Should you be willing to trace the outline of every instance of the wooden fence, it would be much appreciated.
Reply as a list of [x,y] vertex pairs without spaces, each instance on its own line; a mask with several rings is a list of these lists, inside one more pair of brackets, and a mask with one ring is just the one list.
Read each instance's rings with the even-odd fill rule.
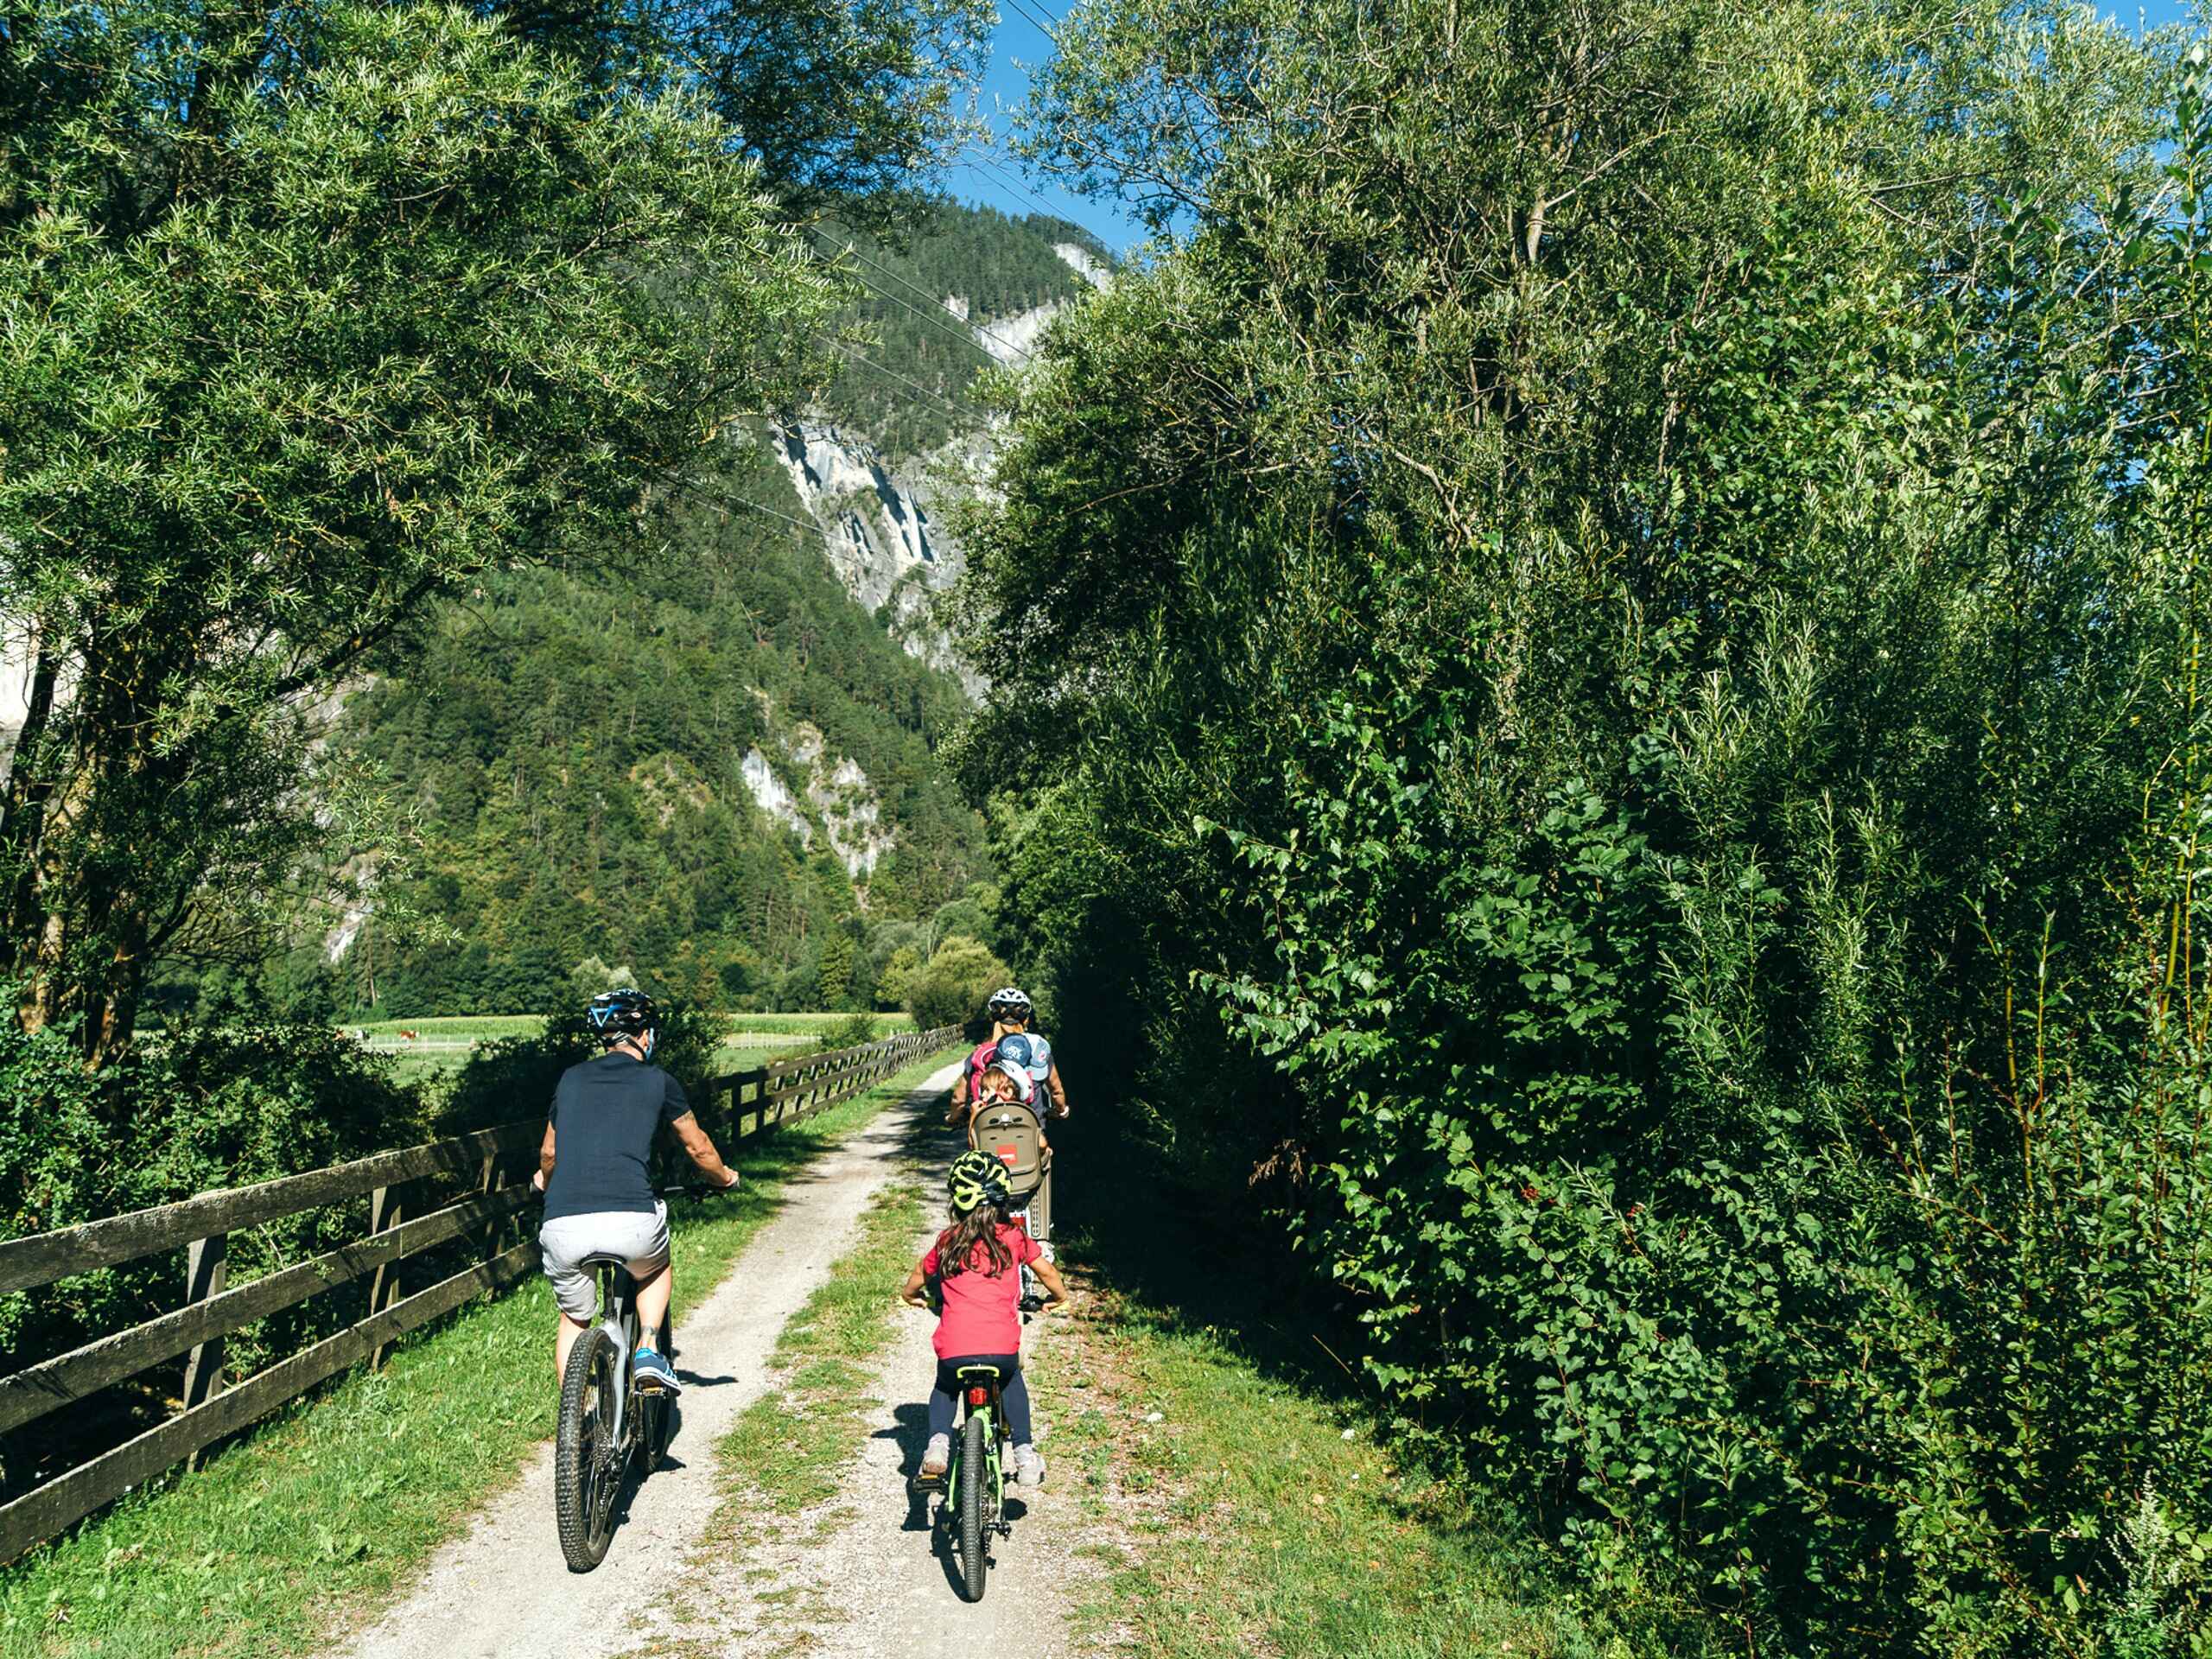
[[[544,1131],[542,1116],[61,1230],[0,1242],[0,1296],[181,1247],[185,1251],[185,1303],[175,1310],[0,1377],[0,1433],[182,1356],[185,1360],[178,1412],[162,1423],[0,1505],[0,1563],[4,1563],[131,1489],[363,1360],[378,1363],[393,1340],[482,1293],[495,1293],[536,1270],[539,1259],[534,1237],[499,1249],[500,1223],[535,1200],[526,1177]],[[950,1027],[822,1054],[787,1058],[714,1079],[694,1109],[720,1145],[728,1147],[849,1099],[920,1057],[955,1042],[959,1030]],[[226,1281],[226,1241],[231,1232],[368,1195],[366,1236],[233,1287]],[[318,1294],[368,1280],[363,1319],[248,1377],[226,1381],[222,1346],[226,1334]],[[397,1264],[417,1253],[472,1233],[486,1239],[483,1258],[411,1294],[401,1294]],[[410,1217],[409,1190],[437,1177],[441,1201],[462,1184],[465,1195]]]

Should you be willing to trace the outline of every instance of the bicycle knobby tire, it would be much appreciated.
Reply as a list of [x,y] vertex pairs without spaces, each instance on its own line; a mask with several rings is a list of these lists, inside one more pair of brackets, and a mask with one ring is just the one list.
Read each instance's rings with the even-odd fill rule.
[[957,1499],[964,1599],[971,1603],[980,1601],[984,1594],[988,1571],[986,1519],[986,1487],[988,1481],[988,1426],[984,1417],[970,1414],[964,1426]]
[[563,1378],[556,1438],[556,1506],[559,1539],[568,1567],[574,1572],[590,1571],[602,1561],[611,1540],[613,1505],[607,1488],[619,1483],[623,1473],[607,1440],[614,1420],[616,1363],[614,1346],[603,1328],[595,1326],[582,1334],[572,1350]]

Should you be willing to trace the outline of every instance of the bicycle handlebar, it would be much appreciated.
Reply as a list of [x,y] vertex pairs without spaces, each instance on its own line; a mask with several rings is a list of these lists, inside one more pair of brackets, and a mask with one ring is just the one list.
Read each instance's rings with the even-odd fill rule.
[[728,1195],[737,1192],[741,1182],[722,1186],[702,1182],[687,1182],[675,1185],[657,1190],[656,1196],[663,1198],[681,1197],[700,1198]]

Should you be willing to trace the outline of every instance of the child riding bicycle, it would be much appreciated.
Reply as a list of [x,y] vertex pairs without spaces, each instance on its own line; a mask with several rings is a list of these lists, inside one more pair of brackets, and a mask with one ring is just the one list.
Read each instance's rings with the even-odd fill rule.
[[1004,1378],[1001,1401],[1012,1439],[1016,1478],[1027,1487],[1042,1484],[1045,1463],[1032,1442],[1030,1402],[1020,1369],[1021,1268],[1028,1265],[1057,1307],[1070,1299],[1056,1267],[1043,1258],[1036,1242],[1011,1220],[1007,1206],[1010,1188],[1006,1167],[988,1153],[969,1150],[955,1159],[948,1176],[950,1223],[909,1274],[899,1295],[909,1306],[942,1309],[932,1344],[938,1361],[928,1403],[930,1433],[918,1474],[923,1480],[940,1479],[948,1468],[962,1366],[995,1366]]

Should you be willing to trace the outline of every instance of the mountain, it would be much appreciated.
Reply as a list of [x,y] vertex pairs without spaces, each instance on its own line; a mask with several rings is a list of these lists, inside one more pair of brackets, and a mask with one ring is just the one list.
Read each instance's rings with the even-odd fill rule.
[[878,338],[852,359],[817,416],[778,436],[791,483],[810,517],[822,526],[831,566],[857,601],[872,610],[889,606],[885,625],[912,652],[950,671],[950,651],[930,613],[929,597],[957,576],[960,557],[931,506],[938,474],[987,461],[993,439],[982,416],[965,400],[976,377],[993,368],[1020,368],[1055,315],[1111,279],[1112,255],[1095,237],[1070,222],[1038,214],[1017,219],[989,209],[943,207],[925,220],[905,246],[892,247],[848,235],[832,236],[872,292],[858,312]]
[[[976,375],[1023,357],[1052,315],[1108,276],[1107,251],[1065,222],[945,207],[898,246],[840,236],[872,294],[860,310],[876,334],[818,408],[792,432],[757,426],[731,435],[719,477],[688,495],[665,552],[498,576],[429,615],[421,635],[345,698],[329,742],[347,764],[381,777],[415,819],[419,844],[405,866],[357,863],[361,898],[321,937],[304,939],[266,975],[279,1003],[353,1018],[532,1010],[566,1001],[607,964],[631,967],[647,986],[730,1007],[867,1007],[893,950],[927,944],[930,923],[985,877],[981,822],[939,768],[936,751],[971,707],[930,607],[960,565],[931,505],[935,470],[993,442],[966,397]],[[175,1007],[210,988],[203,976],[173,969],[155,999]]]

